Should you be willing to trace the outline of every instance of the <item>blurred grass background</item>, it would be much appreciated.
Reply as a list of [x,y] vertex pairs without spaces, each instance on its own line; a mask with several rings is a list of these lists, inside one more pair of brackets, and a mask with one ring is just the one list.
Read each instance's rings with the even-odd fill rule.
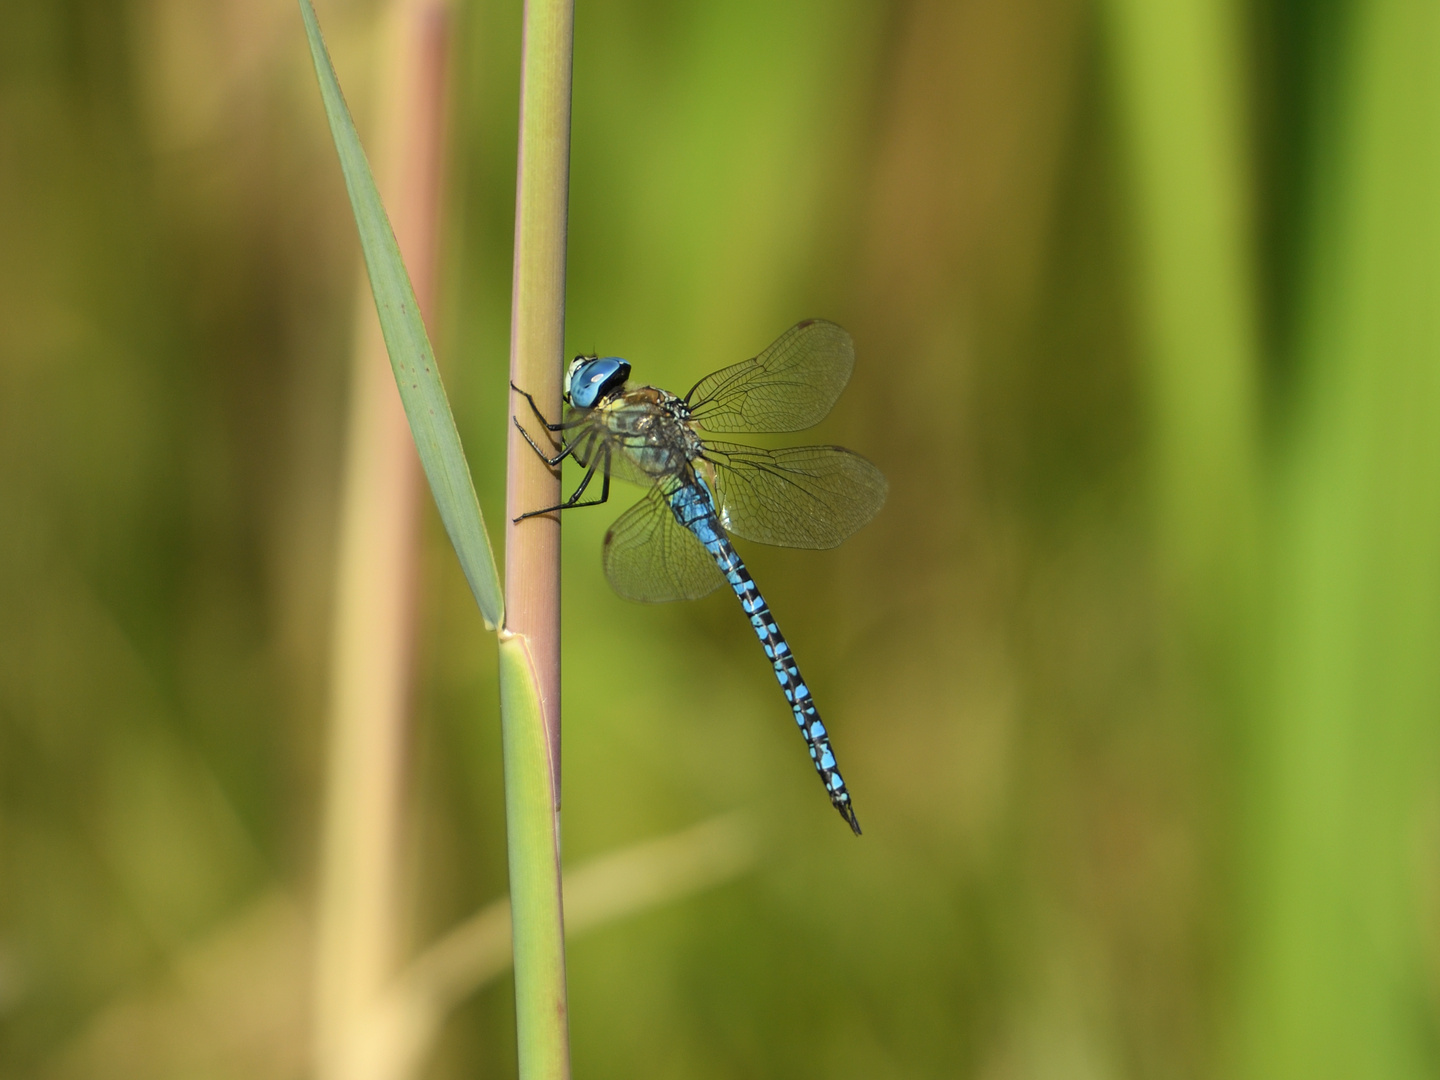
[[[642,379],[680,390],[812,314],[840,321],[858,341],[856,379],[816,438],[856,447],[887,471],[892,495],[880,519],[834,553],[744,550],[820,696],[867,831],[858,843],[833,819],[732,598],[646,609],[617,600],[599,572],[599,540],[625,504],[570,517],[565,532],[565,844],[575,860],[750,806],[768,837],[761,867],[740,881],[577,940],[569,957],[575,1072],[586,1077],[1420,1077],[1440,1073],[1440,789],[1435,762],[1440,666],[1440,11],[1420,2],[953,0],[582,4],[577,12],[568,348],[627,355]],[[0,1073],[18,1077],[303,1076],[335,528],[358,249],[294,6],[288,0],[10,0],[0,27]],[[426,505],[405,888],[409,953],[505,890],[495,656],[437,520]],[[494,0],[456,5],[439,355],[490,521],[502,508],[520,6]],[[477,994],[450,1023],[426,1076],[513,1075],[512,990],[502,981]],[[371,117],[379,4],[337,0],[318,5],[363,135]]]

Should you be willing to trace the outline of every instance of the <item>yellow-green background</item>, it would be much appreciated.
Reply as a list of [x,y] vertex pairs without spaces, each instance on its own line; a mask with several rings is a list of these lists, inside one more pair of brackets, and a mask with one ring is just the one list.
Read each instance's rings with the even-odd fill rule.
[[[736,882],[578,940],[568,956],[575,1074],[584,1078],[1411,1078],[1440,1074],[1440,768],[1440,9],[1422,2],[995,0],[579,0],[577,15],[567,348],[626,355],[642,379],[680,390],[810,315],[838,320],[857,338],[856,378],[817,438],[858,448],[887,472],[892,494],[878,520],[835,553],[744,549],[825,711],[867,835],[857,842],[825,803],[774,682],[731,597],[649,609],[608,592],[597,551],[616,507],[573,514],[565,524],[565,847],[576,860],[747,806],[768,839],[761,867]],[[286,0],[10,0],[0,11],[0,1073],[8,1077],[259,1077],[301,1074],[339,461],[359,253],[295,7]],[[439,353],[491,528],[501,517],[520,4],[473,0],[456,11]],[[494,652],[433,513],[427,510],[407,857],[408,940],[420,946],[506,887]],[[427,1076],[513,1075],[512,990],[497,982],[451,1020]],[[373,115],[374,4],[333,0],[319,8],[363,132]]]

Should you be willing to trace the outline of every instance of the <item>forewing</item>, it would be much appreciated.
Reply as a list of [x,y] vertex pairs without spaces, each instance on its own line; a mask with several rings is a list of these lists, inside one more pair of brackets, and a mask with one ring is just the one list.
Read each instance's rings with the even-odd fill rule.
[[722,524],[729,532],[749,540],[786,547],[818,549],[835,547],[873,518],[885,501],[888,485],[879,469],[861,456],[838,446],[812,446],[770,450],[706,440],[705,457],[715,466],[717,499]]
[[798,431],[815,425],[829,413],[850,378],[854,361],[854,346],[849,334],[839,326],[825,320],[806,320],[791,328],[755,358],[721,369],[700,380],[686,397],[693,420],[705,429],[720,432],[779,432]]
[[660,602],[704,597],[725,582],[714,560],[697,538],[675,519],[660,488],[652,487],[643,498],[618,518],[605,537],[602,559],[606,575],[615,591],[624,598],[642,602]]

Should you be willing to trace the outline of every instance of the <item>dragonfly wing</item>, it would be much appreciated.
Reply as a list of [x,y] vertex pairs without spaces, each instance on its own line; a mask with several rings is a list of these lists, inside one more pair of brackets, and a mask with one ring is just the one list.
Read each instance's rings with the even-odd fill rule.
[[606,575],[615,591],[626,599],[643,602],[660,602],[704,597],[726,582],[714,560],[697,538],[676,520],[660,487],[653,485],[643,498],[617,519],[605,537],[602,558]]
[[753,541],[787,547],[819,549],[835,547],[873,518],[885,501],[888,485],[879,469],[863,457],[838,446],[811,446],[771,450],[706,440],[703,456],[714,465],[721,524],[731,533]]
[[812,427],[828,414],[849,380],[854,364],[854,346],[849,334],[839,326],[825,320],[805,320],[790,329],[756,357],[722,369],[702,378],[685,397],[693,420],[703,428],[718,432],[789,432]]

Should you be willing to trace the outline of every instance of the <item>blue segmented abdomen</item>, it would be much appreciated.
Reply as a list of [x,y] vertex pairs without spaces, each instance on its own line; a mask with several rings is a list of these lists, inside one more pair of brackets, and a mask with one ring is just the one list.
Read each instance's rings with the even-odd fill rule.
[[668,503],[678,522],[698,538],[712,556],[739,599],[769,659],[807,745],[811,758],[833,805],[858,836],[861,832],[847,788],[836,764],[826,729],[788,645],[767,605],[721,525],[710,493],[701,481],[678,486],[668,494]]

